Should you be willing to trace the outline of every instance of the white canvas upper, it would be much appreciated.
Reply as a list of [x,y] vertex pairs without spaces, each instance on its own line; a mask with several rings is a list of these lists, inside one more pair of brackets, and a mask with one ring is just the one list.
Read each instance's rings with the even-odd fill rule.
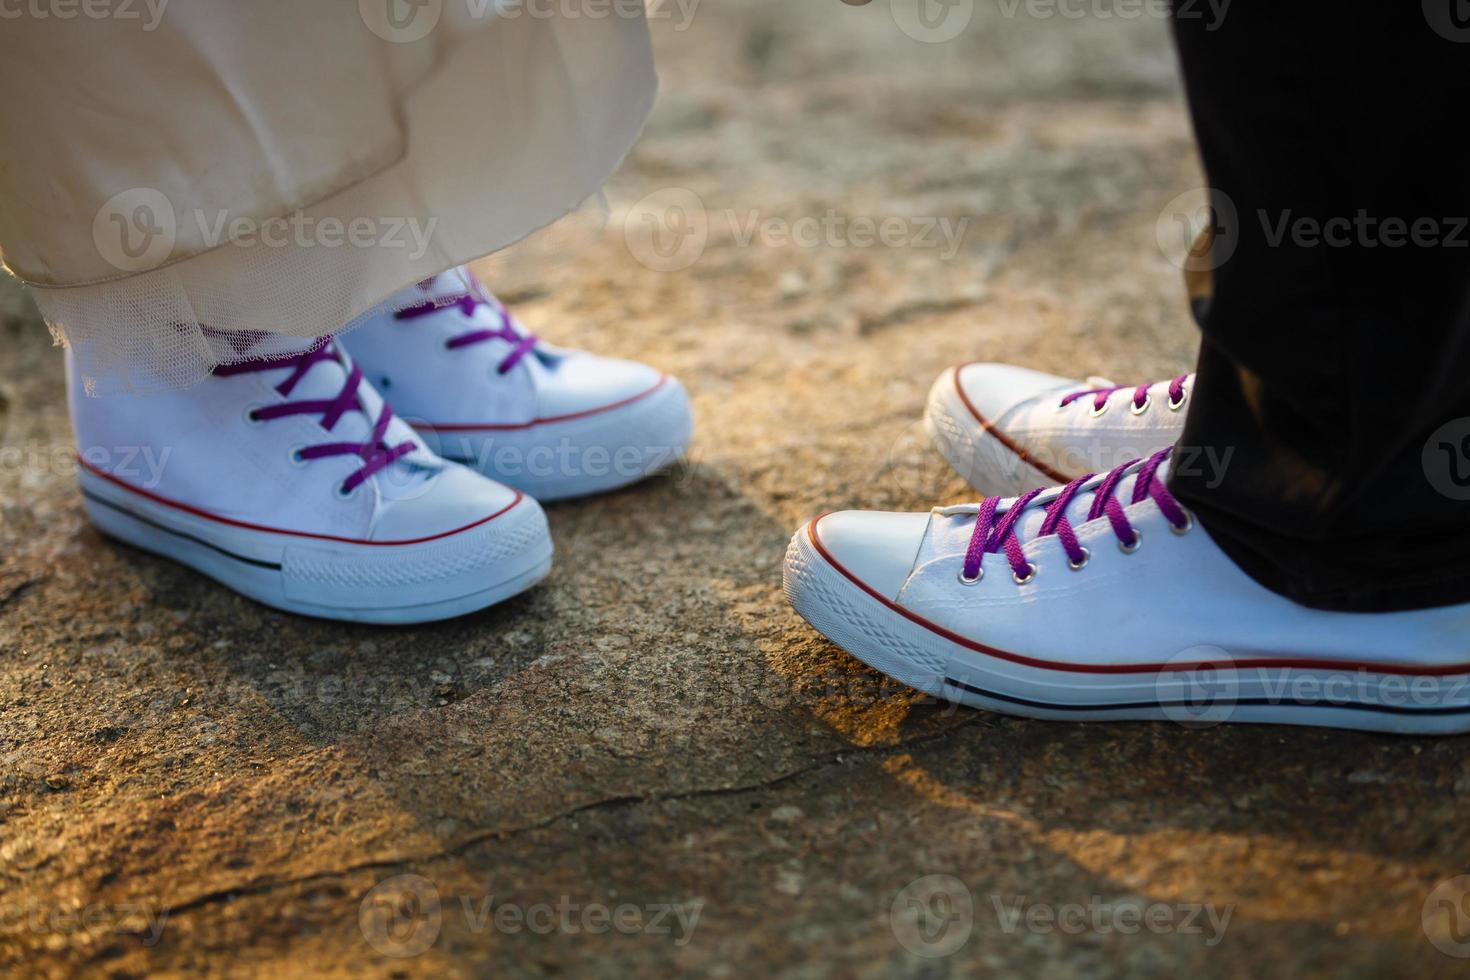
[[1034,488],[1067,482],[1088,473],[1102,472],[1176,442],[1180,436],[1194,380],[1192,374],[1183,382],[1183,398],[1171,401],[1168,380],[1149,385],[1143,409],[1135,406],[1133,386],[1108,395],[1100,411],[1092,394],[1061,404],[1068,394],[1115,386],[1102,377],[1079,381],[1005,364],[971,363],[947,370],[933,385],[926,406],[925,425],[940,452],[971,485],[987,495],[1013,496]]
[[366,462],[359,454],[304,459],[299,452],[314,446],[368,442],[383,402],[368,383],[358,385],[354,405],[327,431],[321,412],[254,419],[255,410],[296,402],[335,399],[344,387],[351,364],[345,354],[311,365],[286,396],[278,389],[294,372],[289,366],[209,379],[193,388],[145,397],[114,394],[99,398],[86,397],[69,350],[67,368],[70,408],[88,514],[107,533],[191,565],[246,594],[280,608],[328,617],[406,623],[466,612],[526,588],[549,569],[550,541],[541,509],[525,495],[435,455],[400,418],[389,423],[382,444],[411,444],[408,452],[349,490],[345,487]]
[[1061,490],[1046,490],[1025,509],[1016,538],[1035,575],[1019,583],[1004,553],[985,554],[979,582],[961,580],[979,505],[940,508],[928,514],[845,512],[820,517],[796,533],[787,556],[785,590],[798,611],[823,633],[866,662],[930,694],[1006,712],[1046,718],[1197,718],[1201,684],[1214,699],[1204,720],[1266,721],[1403,731],[1470,730],[1470,605],[1406,612],[1362,614],[1312,610],[1270,592],[1239,570],[1196,523],[1179,534],[1152,498],[1130,504],[1134,476],[1128,476],[1115,495],[1132,527],[1142,534],[1137,549],[1127,554],[1107,517],[1086,521],[1092,493],[1078,493],[1066,510],[1088,559],[1076,571],[1056,534],[1038,537],[1047,505]]
[[[545,501],[607,490],[636,481],[672,462],[686,449],[693,427],[686,395],[676,379],[644,364],[561,348],[540,341],[517,358],[513,356],[528,332],[464,270],[452,270],[392,298],[344,335],[343,341],[368,377],[434,449]],[[503,334],[456,347],[451,343],[477,331]],[[442,307],[408,319],[400,311],[429,303]],[[457,303],[466,294],[483,297],[483,303]]]

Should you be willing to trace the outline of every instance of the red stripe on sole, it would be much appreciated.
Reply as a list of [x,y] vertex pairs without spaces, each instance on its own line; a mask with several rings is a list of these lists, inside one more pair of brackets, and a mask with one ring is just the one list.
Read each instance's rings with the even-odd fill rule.
[[244,529],[288,536],[368,546],[398,546],[418,544],[446,538],[483,525],[503,515],[518,506],[525,497],[519,490],[510,504],[498,511],[464,526],[437,534],[413,539],[389,541],[373,541],[270,527],[224,517],[134,486],[112,475],[102,471],[78,456],[78,463],[89,472],[127,491],[162,505],[221,524]]
[[1324,669],[1412,676],[1442,676],[1470,673],[1470,663],[1433,667],[1416,668],[1402,665],[1326,660],[1307,660],[1284,658],[1260,658],[1221,662],[1116,664],[1093,665],[1040,659],[986,645],[966,638],[908,610],[878,593],[840,563],[823,546],[817,531],[818,523],[829,514],[824,513],[813,519],[807,526],[808,539],[826,562],[856,586],[886,607],[917,625],[971,651],[1010,662],[1051,671],[1100,674],[1128,674],[1158,672],[1180,672],[1204,669],[1290,668],[1301,669]]
[[646,398],[665,387],[670,379],[667,374],[661,374],[658,381],[652,386],[644,391],[619,401],[580,412],[540,418],[523,423],[483,424],[436,423],[412,421],[413,428],[437,432],[513,431],[529,429],[548,424],[553,424],[587,418],[621,408]]

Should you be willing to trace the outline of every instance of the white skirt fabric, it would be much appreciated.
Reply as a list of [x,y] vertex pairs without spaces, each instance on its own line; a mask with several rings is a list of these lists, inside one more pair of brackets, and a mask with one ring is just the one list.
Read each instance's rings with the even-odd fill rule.
[[571,5],[511,0],[140,0],[135,4],[29,5],[20,17],[0,21],[0,251],[7,269],[29,287],[53,332],[76,349],[84,376],[133,390],[185,386],[220,364],[296,348],[300,339],[337,330],[409,284],[511,245],[586,206],[632,146],[654,101],[657,81],[641,2]]

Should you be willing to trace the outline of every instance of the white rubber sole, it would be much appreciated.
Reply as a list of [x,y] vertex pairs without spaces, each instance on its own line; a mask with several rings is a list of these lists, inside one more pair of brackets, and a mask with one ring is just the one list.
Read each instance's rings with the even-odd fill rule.
[[425,441],[439,455],[458,462],[541,501],[555,501],[612,491],[635,483],[675,465],[684,455],[692,437],[692,417],[687,393],[678,381],[668,377],[657,389],[629,403],[581,417],[558,421],[550,421],[519,429],[468,431],[418,430]]
[[951,638],[916,616],[906,615],[859,585],[823,553],[813,540],[813,521],[794,535],[785,558],[783,587],[788,601],[814,628],[866,664],[913,688],[951,702],[1020,717],[1074,721],[1172,721],[1196,728],[1226,722],[1265,723],[1339,728],[1402,734],[1451,734],[1470,731],[1470,674],[1408,674],[1309,667],[1242,669],[1217,664],[1207,670],[1142,670],[1090,672],[1075,665],[1040,666],[1033,659],[1003,651],[981,652]]
[[1041,469],[1026,458],[1012,445],[974,415],[958,389],[955,368],[942,373],[929,392],[924,417],[925,430],[940,453],[963,479],[981,493],[988,496],[1016,497],[1032,489],[1049,487],[1069,482],[1082,474],[1067,475],[1058,471]]
[[345,542],[237,527],[157,502],[84,470],[79,474],[85,509],[92,523],[104,534],[189,567],[250,598],[277,609],[320,618],[379,624],[412,624],[451,618],[482,609],[521,593],[548,576],[553,550],[544,513],[533,499],[522,497],[497,516],[466,529],[422,542],[389,545]]

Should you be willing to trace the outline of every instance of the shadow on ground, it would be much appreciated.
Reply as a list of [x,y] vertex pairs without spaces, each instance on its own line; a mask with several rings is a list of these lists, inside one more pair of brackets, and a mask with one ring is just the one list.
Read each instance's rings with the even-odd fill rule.
[[[1420,918],[1434,884],[1466,870],[1469,772],[1461,739],[1432,741],[1270,728],[1044,724],[952,709],[887,682],[808,630],[780,600],[780,561],[791,530],[826,507],[922,508],[966,496],[916,430],[927,385],[950,362],[999,357],[1068,375],[1167,376],[1190,364],[1194,343],[1177,274],[1155,243],[1159,208],[1199,183],[1163,24],[1151,18],[1028,19],[983,2],[970,30],[943,45],[913,41],[886,8],[752,1],[697,8],[693,20],[655,20],[665,91],[648,133],[610,189],[614,219],[597,245],[513,287],[524,319],[549,339],[650,360],[682,376],[694,395],[700,435],[688,467],[618,495],[550,507],[558,566],[543,588],[478,616],[418,629],[357,628],[276,614],[159,559],[104,541],[86,525],[74,491],[59,360],[27,302],[8,284],[0,297],[0,968],[44,974],[184,972],[473,975],[569,972],[818,975],[1450,975],[1462,964],[1432,946]],[[956,248],[781,242],[770,229],[826,217],[968,221]],[[650,261],[634,202],[670,189],[696,196],[708,235],[696,262],[676,272]]]

